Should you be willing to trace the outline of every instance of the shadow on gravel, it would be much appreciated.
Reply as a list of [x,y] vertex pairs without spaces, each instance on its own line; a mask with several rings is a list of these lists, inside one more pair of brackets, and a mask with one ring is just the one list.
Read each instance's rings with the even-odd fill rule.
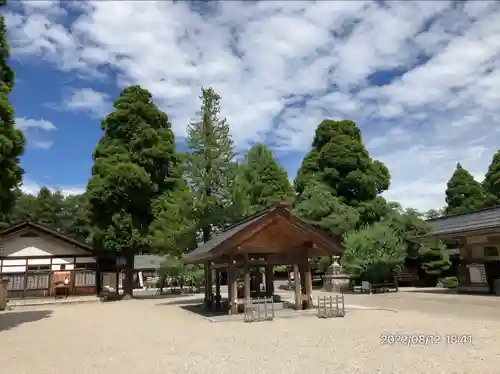
[[156,304],[155,306],[162,306],[189,305],[199,305],[203,303],[203,299],[198,298],[194,299],[188,299],[180,297],[181,298],[170,301],[165,302]]
[[457,290],[455,289],[429,289],[421,288],[423,289],[419,289],[407,290],[403,292],[412,293],[416,293],[433,294],[437,294],[441,295],[445,294],[452,295],[458,294]]
[[186,311],[197,315],[206,318],[211,318],[221,316],[227,316],[228,312],[227,307],[222,306],[221,310],[215,310],[210,308],[206,308],[198,299],[196,304],[186,305],[181,305],[180,308]]
[[198,293],[185,293],[181,294],[177,293],[149,293],[139,294],[139,293],[134,295],[134,299],[138,300],[145,299],[143,300],[158,299],[176,299],[191,296],[201,295]]
[[38,311],[24,311],[14,312],[0,313],[0,332],[14,328],[24,323],[34,322],[50,317],[53,312],[50,310],[40,310]]

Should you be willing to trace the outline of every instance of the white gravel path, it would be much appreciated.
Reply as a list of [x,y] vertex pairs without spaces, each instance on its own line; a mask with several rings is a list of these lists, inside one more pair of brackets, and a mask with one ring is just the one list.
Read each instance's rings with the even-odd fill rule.
[[[198,374],[251,373],[325,373],[408,374],[429,373],[500,374],[500,321],[492,321],[430,315],[406,311],[359,310],[344,318],[321,320],[314,317],[304,317],[249,324],[238,322],[213,323],[183,310],[177,305],[165,305],[166,300],[131,300],[119,302],[20,308],[10,312],[0,312],[0,373],[25,374],[97,374],[101,373],[124,374],[165,374],[188,373]],[[380,345],[380,334],[398,332],[412,334],[472,334],[473,346],[446,344],[443,340],[439,344],[424,346]],[[8,313],[39,313],[45,310],[53,311],[49,317],[8,327],[15,316]]]

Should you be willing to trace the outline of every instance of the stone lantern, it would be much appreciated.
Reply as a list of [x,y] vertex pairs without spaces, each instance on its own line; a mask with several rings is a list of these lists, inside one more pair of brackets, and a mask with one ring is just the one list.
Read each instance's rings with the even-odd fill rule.
[[349,277],[344,271],[343,267],[338,262],[340,256],[332,256],[332,263],[327,269],[324,276],[324,290],[328,292],[332,292],[343,293],[349,289],[350,281]]

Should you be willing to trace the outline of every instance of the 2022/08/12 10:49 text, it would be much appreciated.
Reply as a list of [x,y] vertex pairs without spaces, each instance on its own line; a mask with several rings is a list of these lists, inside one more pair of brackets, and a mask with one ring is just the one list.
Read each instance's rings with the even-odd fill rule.
[[463,345],[472,345],[473,341],[471,334],[417,334],[395,333],[380,334],[380,344],[385,345],[405,345],[409,346],[420,345],[433,345],[440,344]]

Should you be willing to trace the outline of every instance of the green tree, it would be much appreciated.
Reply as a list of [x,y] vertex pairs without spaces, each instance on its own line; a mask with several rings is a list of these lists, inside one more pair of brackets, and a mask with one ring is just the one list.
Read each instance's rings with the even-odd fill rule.
[[406,256],[406,248],[404,243],[399,236],[393,229],[383,222],[380,222],[354,231],[349,232],[344,235],[344,250],[341,262],[348,273],[357,278],[364,279],[374,283],[377,283],[384,280],[391,279],[403,264]]
[[357,210],[343,203],[340,198],[333,196],[329,189],[323,184],[319,182],[309,183],[303,192],[300,199],[295,207],[295,212],[307,221],[317,227],[322,229],[331,234],[336,235],[341,235],[355,228],[358,224],[360,217]]
[[71,237],[84,243],[88,242],[89,234],[88,207],[88,200],[86,194],[81,194],[65,197],[63,204],[63,208],[59,215],[59,221],[62,232]]
[[132,86],[124,89],[114,104],[115,109],[101,122],[104,133],[93,154],[94,163],[91,177],[87,186],[87,195],[89,203],[89,219],[93,243],[98,250],[111,252],[122,256],[125,260],[125,272],[124,293],[127,297],[132,295],[132,281],[134,265],[134,254],[148,252],[149,248],[149,227],[154,218],[152,206],[154,201],[163,194],[175,189],[179,183],[178,166],[178,156],[175,149],[174,135],[166,113],[161,112],[153,102],[151,94],[139,86]]
[[407,259],[414,260],[419,260],[421,243],[409,240],[408,239],[409,236],[413,237],[414,236],[423,235],[427,233],[431,230],[431,226],[423,220],[422,214],[416,210],[411,208],[403,209],[397,203],[392,206],[392,212],[385,217],[382,222],[391,227],[404,243],[407,251],[406,255]]
[[161,254],[166,254],[178,256],[195,248],[197,244],[196,237],[196,223],[194,217],[192,194],[186,186],[166,193],[159,198],[153,205],[154,220],[150,227],[150,232],[151,248],[153,252]]
[[500,150],[495,153],[489,166],[483,182],[484,189],[486,194],[486,199],[485,206],[491,206],[498,205],[500,202]]
[[275,202],[282,201],[293,201],[295,194],[286,172],[276,161],[272,152],[268,147],[263,144],[255,144],[248,152],[239,170],[242,174],[242,180],[243,186],[247,191],[247,199],[253,213],[266,207]]
[[444,209],[431,209],[424,213],[425,219],[435,219],[443,216],[444,214]]
[[232,207],[233,189],[233,184],[235,173],[233,143],[226,119],[220,119],[220,96],[211,88],[202,88],[200,99],[202,103],[199,113],[200,119],[188,125],[187,132],[187,147],[185,177],[193,194],[194,210],[198,228],[201,232],[203,241],[208,241],[212,235],[213,228],[221,227],[228,221],[228,213]]
[[[14,110],[12,106],[9,102],[9,94],[13,88],[15,76],[13,71],[8,64],[9,52],[9,46],[7,40],[7,33],[4,16],[0,15],[0,226],[7,226],[17,195],[17,191],[22,180],[23,170],[19,165],[21,156],[24,152],[25,140],[22,130],[16,129],[14,118]],[[6,6],[6,0],[0,1],[0,8]]]
[[342,121],[324,120],[318,125],[312,145],[312,150],[305,156],[294,183],[299,196],[303,193],[308,184],[314,181],[320,182],[329,188],[331,195],[339,198],[343,203],[359,210],[361,216],[359,224],[365,224],[377,221],[387,213],[386,202],[379,194],[388,189],[390,182],[390,175],[388,169],[380,162],[372,159],[363,144],[360,130],[353,121]]
[[430,278],[428,279],[432,282],[432,286],[435,286],[438,278],[446,271],[450,268],[451,264],[450,259],[448,255],[445,251],[446,247],[441,241],[431,244],[425,244],[420,247],[420,256],[422,263],[422,268]]
[[445,209],[445,214],[449,215],[468,212],[472,210],[478,209],[483,207],[485,203],[485,196],[484,191],[480,183],[475,180],[473,176],[458,163],[457,164],[456,169],[447,184],[446,195],[446,201],[447,205]]
[[10,222],[14,224],[22,222],[28,220],[32,215],[33,210],[34,212],[36,201],[36,196],[29,194],[24,193],[18,189],[14,206],[10,216]]
[[64,212],[64,198],[59,190],[53,193],[46,187],[42,187],[36,197],[34,208],[31,215],[31,219],[36,222],[44,225],[57,231],[61,231],[61,219]]

